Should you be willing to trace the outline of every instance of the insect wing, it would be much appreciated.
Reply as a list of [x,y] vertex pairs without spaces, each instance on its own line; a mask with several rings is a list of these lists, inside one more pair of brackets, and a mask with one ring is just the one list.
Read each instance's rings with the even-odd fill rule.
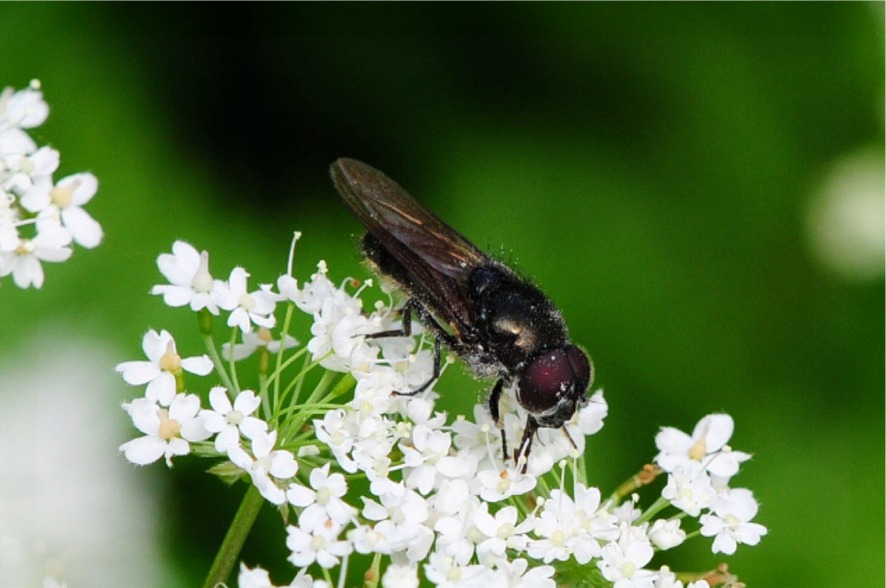
[[413,278],[414,283],[405,285],[422,291],[417,293],[421,299],[425,295],[441,317],[454,326],[463,328],[469,325],[468,277],[472,269],[490,263],[489,258],[459,233],[444,223],[410,196],[404,189],[379,171],[359,161],[342,158],[331,166],[332,179],[343,199],[382,246]]

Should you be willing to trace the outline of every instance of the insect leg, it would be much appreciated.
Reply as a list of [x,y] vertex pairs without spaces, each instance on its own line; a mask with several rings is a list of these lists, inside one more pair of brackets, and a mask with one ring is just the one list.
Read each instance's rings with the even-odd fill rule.
[[412,312],[414,308],[421,320],[435,334],[434,345],[434,359],[432,376],[423,384],[415,390],[394,393],[403,396],[412,396],[423,392],[439,378],[442,364],[441,340],[458,345],[457,340],[439,326],[433,317],[421,304],[416,298],[410,298],[405,304],[401,312],[401,320],[402,324],[400,329],[394,329],[365,335],[366,338],[375,338],[411,336],[412,332]]
[[416,299],[410,298],[405,304],[401,310],[401,326],[399,329],[395,329],[367,334],[366,333],[365,338],[407,337],[411,336],[412,328],[411,316],[413,301]]
[[433,372],[431,377],[426,382],[416,389],[407,392],[395,391],[394,393],[401,396],[411,396],[416,395],[424,391],[439,378],[442,364],[441,357],[442,357],[440,340],[435,338],[434,347],[434,357]]
[[412,323],[411,321],[413,309],[418,315],[420,320],[434,335],[437,340],[441,340],[449,347],[457,351],[461,348],[461,344],[459,340],[439,325],[433,316],[421,303],[418,299],[413,297],[406,302],[401,310],[401,327],[398,329],[394,329],[363,335],[367,338],[406,337],[411,336],[412,332]]
[[502,458],[506,460],[508,455],[507,446],[506,434],[504,430],[503,423],[500,419],[500,402],[503,391],[503,380],[499,379],[492,388],[488,400],[488,407],[491,416],[494,422],[500,431],[502,439]]
[[561,429],[566,437],[569,441],[574,449],[578,452],[578,448],[577,445],[571,436],[565,425],[561,428]]
[[538,422],[529,414],[520,445],[515,452],[514,457],[515,465],[519,464],[520,455],[525,456],[525,460],[521,469],[521,473],[525,474],[527,470],[528,462],[533,439],[539,427]]

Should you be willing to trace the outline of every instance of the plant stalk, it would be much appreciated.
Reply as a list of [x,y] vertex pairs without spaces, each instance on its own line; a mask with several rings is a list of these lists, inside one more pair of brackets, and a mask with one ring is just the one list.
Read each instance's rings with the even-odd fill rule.
[[202,588],[214,588],[226,582],[237,562],[242,547],[260,510],[264,500],[257,488],[251,483],[221,545],[204,583]]

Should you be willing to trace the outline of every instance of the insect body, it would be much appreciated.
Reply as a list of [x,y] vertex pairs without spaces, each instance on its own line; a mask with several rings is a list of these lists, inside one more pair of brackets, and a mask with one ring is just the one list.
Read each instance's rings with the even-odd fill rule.
[[[363,253],[381,273],[394,281],[411,296],[403,310],[403,329],[374,334],[378,336],[409,335],[411,311],[437,336],[434,377],[414,393],[426,389],[439,375],[441,342],[464,359],[478,376],[498,378],[487,400],[492,419],[501,427],[499,404],[504,387],[516,384],[516,399],[529,414],[523,436],[513,455],[515,462],[529,454],[537,428],[560,428],[571,419],[577,409],[588,402],[586,391],[593,378],[592,364],[584,351],[569,342],[566,326],[558,309],[538,288],[483,252],[408,195],[400,186],[379,171],[359,161],[341,158],[331,166],[331,177],[343,199],[369,231],[362,240]],[[503,458],[508,459],[507,442],[502,434]]]

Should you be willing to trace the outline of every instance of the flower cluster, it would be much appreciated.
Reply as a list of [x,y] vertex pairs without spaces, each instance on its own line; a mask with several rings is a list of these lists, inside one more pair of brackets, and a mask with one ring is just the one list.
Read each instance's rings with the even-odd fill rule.
[[[733,419],[720,413],[703,418],[691,436],[667,427],[655,438],[660,453],[635,481],[606,496],[589,482],[581,458],[587,437],[601,431],[608,408],[601,390],[561,430],[541,429],[526,468],[501,456],[501,434],[518,437],[526,417],[509,389],[502,400],[503,427],[499,428],[480,404],[470,418],[460,415],[453,419],[437,408],[437,394],[430,386],[419,394],[408,394],[434,378],[434,347],[417,323],[408,336],[372,338],[369,334],[402,328],[394,300],[384,296],[365,313],[362,297],[373,292],[371,281],[332,283],[325,262],[302,284],[290,272],[250,292],[245,269],[235,267],[226,281],[212,278],[208,254],[179,241],[157,263],[170,283],[152,288],[169,305],[197,310],[208,354],[182,359],[170,333],[149,331],[142,342],[147,361],[122,362],[117,368],[128,384],[146,387],[143,396],[123,405],[142,435],[120,446],[129,461],[141,465],[194,452],[222,460],[212,471],[227,480],[244,479],[289,519],[285,542],[297,574],[290,587],[342,585],[350,561],[367,560],[367,577],[387,588],[417,586],[422,582],[453,588],[491,586],[552,588],[570,583],[621,588],[706,587],[733,580],[722,570],[678,576],[665,565],[651,566],[654,553],[674,548],[693,534],[714,538],[712,552],[732,554],[739,543],[755,545],[767,529],[752,521],[758,506],[749,490],[729,488],[728,482],[749,455],[729,448]],[[234,331],[220,354],[215,348],[206,318],[223,314]],[[239,388],[238,362],[259,354],[259,384],[251,389]],[[669,478],[659,498],[644,511],[637,491],[663,471]],[[301,348],[287,332],[296,311],[310,316],[310,340]],[[239,586],[273,586],[266,571],[241,565]],[[222,385],[193,388],[192,380],[214,370]],[[352,484],[364,479],[369,494],[357,495]],[[696,530],[687,530],[682,523],[697,517]],[[655,518],[669,507],[672,517]],[[275,317],[285,307],[284,320]]]
[[64,262],[71,256],[73,242],[85,248],[97,247],[103,236],[101,226],[83,208],[93,197],[97,189],[97,178],[90,173],[78,173],[55,181],[52,177],[59,165],[60,153],[49,146],[39,147],[26,131],[41,125],[47,118],[49,109],[40,90],[39,82],[33,81],[29,87],[16,92],[11,88],[4,89],[0,95],[0,278],[11,275],[15,284],[22,288],[43,286],[44,276],[41,262]]
[[698,516],[702,510],[708,511],[700,517],[702,535],[715,537],[712,548],[714,553],[734,554],[739,543],[756,545],[767,531],[765,527],[750,520],[757,514],[758,505],[749,489],[728,487],[730,480],[739,470],[740,464],[751,458],[749,454],[733,450],[727,444],[734,430],[733,418],[725,414],[713,414],[702,419],[696,426],[691,436],[674,428],[664,427],[655,439],[659,452],[654,461],[668,474],[667,484],[662,493],[663,498],[690,516]]

